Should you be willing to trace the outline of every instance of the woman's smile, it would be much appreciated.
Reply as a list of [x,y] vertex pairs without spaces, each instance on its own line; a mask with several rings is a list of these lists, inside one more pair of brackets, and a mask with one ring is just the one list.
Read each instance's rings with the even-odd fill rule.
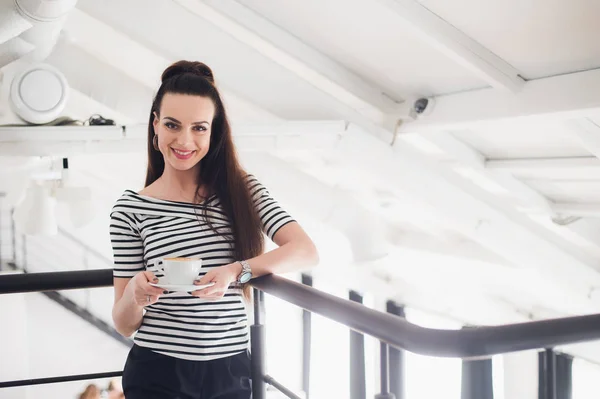
[[190,158],[197,152],[194,150],[186,150],[188,151],[180,150],[171,147],[171,149],[176,158],[183,160],[185,160]]

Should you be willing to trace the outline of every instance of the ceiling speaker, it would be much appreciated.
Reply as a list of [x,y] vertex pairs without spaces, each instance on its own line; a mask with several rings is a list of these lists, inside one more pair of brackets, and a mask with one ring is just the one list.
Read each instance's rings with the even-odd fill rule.
[[27,122],[34,124],[42,124],[50,122],[58,117],[63,110],[67,101],[69,89],[67,81],[64,75],[58,69],[46,64],[36,64],[29,67],[17,74],[11,83],[10,98],[13,109],[17,115]]

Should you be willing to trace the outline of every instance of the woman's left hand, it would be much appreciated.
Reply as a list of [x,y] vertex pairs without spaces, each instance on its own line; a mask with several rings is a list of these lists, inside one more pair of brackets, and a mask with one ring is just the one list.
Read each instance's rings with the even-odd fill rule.
[[233,282],[237,280],[238,276],[242,269],[240,263],[234,263],[214,268],[208,271],[201,279],[194,282],[195,285],[204,285],[212,282],[216,283],[212,286],[195,291],[194,290],[191,294],[198,297],[208,299],[218,299],[223,297],[229,286]]

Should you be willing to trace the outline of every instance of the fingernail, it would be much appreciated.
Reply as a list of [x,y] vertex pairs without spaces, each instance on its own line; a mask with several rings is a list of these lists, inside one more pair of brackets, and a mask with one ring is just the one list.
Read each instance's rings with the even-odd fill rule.
[[168,294],[168,291],[166,290],[162,292],[164,293],[162,294]]
[[153,280],[154,282],[158,282],[159,280],[159,279],[155,277]]

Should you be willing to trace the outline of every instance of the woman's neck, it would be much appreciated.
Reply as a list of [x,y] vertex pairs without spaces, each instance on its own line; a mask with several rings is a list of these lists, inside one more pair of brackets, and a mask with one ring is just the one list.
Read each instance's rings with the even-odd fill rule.
[[184,171],[177,170],[173,168],[166,166],[162,175],[158,180],[160,181],[161,191],[170,196],[176,196],[190,201],[194,199],[195,197],[198,186],[199,164],[197,167]]

